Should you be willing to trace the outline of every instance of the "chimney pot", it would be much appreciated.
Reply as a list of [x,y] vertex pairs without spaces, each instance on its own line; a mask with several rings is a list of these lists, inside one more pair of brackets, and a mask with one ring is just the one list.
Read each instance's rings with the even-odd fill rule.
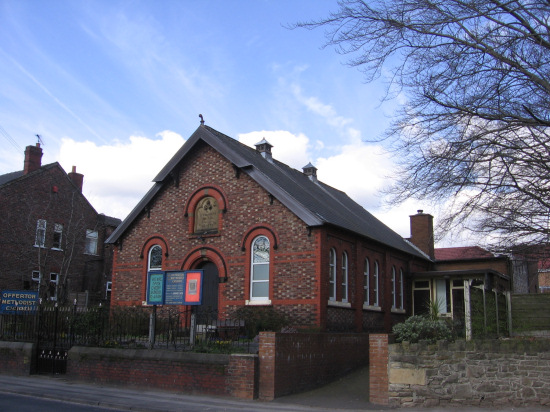
[[35,147],[30,145],[25,148],[24,170],[23,172],[25,175],[39,169],[41,166],[41,160],[43,153],[39,143],[36,143]]
[[83,180],[84,176],[81,174],[76,172],[76,166],[72,166],[72,170],[68,175],[72,182],[77,188],[80,192],[82,192],[83,184]]

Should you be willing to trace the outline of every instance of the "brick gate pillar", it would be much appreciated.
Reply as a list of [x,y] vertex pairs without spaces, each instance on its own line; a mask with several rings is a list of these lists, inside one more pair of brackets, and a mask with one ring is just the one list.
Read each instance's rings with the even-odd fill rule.
[[389,405],[389,375],[388,363],[389,359],[388,344],[389,343],[388,334],[369,334],[369,357],[370,361],[369,374],[369,394],[371,403],[381,405]]

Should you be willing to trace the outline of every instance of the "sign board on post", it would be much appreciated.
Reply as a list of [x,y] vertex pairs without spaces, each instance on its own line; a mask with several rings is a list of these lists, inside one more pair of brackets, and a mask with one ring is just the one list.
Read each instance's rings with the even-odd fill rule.
[[147,295],[147,305],[160,305],[164,304],[165,284],[165,272],[148,272]]
[[200,305],[202,302],[202,290],[203,270],[195,270],[193,271],[186,271],[185,286],[185,294],[184,305]]
[[29,291],[25,290],[21,291],[17,290],[4,290],[1,294],[0,314],[24,314],[31,313],[37,310],[38,300],[38,291]]
[[165,281],[165,294],[164,305],[183,305],[184,303],[185,276],[185,271],[167,271]]
[[200,305],[202,302],[202,292],[203,270],[193,270],[191,271],[152,271],[148,273],[147,282],[147,305]]

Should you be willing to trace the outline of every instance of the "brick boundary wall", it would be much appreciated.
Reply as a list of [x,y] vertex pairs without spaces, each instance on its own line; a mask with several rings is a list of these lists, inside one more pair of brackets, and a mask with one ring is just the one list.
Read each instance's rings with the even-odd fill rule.
[[371,403],[382,405],[388,405],[389,401],[389,392],[388,369],[389,360],[388,343],[388,334],[371,334],[369,337],[369,356],[370,360],[369,371],[369,399]]
[[[384,335],[375,336],[371,334],[371,350],[370,391],[370,402],[393,407],[471,407],[500,408],[505,406],[512,407],[550,407],[550,339],[522,339],[446,342],[442,341],[430,346],[425,341],[417,344],[404,343],[387,345]],[[388,385],[386,395],[383,388],[373,388],[373,372],[384,370],[383,363],[374,357],[373,349],[381,350],[385,343],[388,351],[387,370]]]
[[368,365],[369,354],[368,347],[368,334],[335,333],[331,334],[319,333],[287,333],[261,332],[259,349],[260,373],[259,398],[263,400],[272,400],[277,397],[314,388],[332,381],[357,368]]
[[35,347],[34,343],[16,342],[0,341],[0,373],[18,376],[23,376],[28,375],[34,372],[33,367],[33,360],[35,357]]
[[152,351],[146,350],[112,349],[104,348],[73,347],[68,353],[67,378],[95,383],[159,389],[194,394],[229,396],[253,400],[257,395],[257,369],[258,359],[257,355],[226,354],[206,354],[157,350]]

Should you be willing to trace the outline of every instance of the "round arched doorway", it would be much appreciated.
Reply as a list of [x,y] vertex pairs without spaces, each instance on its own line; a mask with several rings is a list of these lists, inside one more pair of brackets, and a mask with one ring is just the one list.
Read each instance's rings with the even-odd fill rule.
[[217,266],[211,261],[200,262],[197,268],[203,270],[203,280],[202,303],[200,306],[196,306],[199,313],[212,313],[213,318],[217,319],[218,305],[218,297],[219,275]]

